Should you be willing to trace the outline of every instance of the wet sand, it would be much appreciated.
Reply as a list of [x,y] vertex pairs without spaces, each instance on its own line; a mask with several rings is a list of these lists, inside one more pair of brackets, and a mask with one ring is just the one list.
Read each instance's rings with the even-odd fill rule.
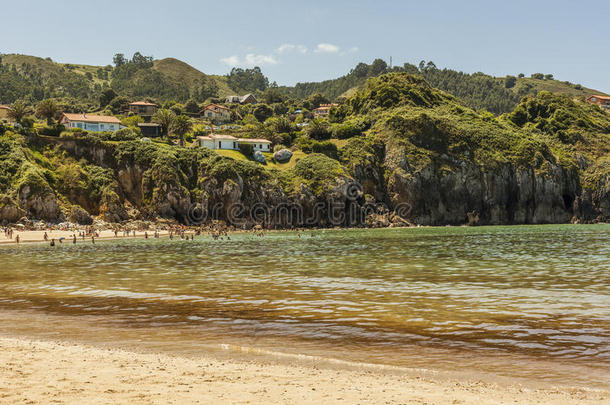
[[509,403],[582,404],[610,403],[608,392],[558,389],[532,390],[516,385],[500,386],[479,381],[434,380],[395,372],[387,373],[378,370],[338,369],[301,365],[284,365],[256,361],[220,360],[209,357],[189,358],[157,353],[142,353],[54,341],[39,341],[22,338],[0,338],[0,403],[17,403],[40,404],[54,403],[73,404],[113,404],[117,403],[150,404],[228,403],[235,404],[294,404],[317,403],[374,404],[504,404]]

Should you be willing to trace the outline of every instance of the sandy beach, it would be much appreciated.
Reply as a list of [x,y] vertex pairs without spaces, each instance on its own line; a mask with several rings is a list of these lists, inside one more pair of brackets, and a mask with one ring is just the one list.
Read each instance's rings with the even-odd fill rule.
[[157,353],[140,353],[61,342],[31,340],[20,338],[0,338],[0,403],[49,404],[178,404],[207,403],[248,404],[295,404],[318,403],[375,404],[502,404],[510,403],[581,404],[610,403],[608,392],[558,389],[532,390],[517,386],[500,386],[479,381],[436,380],[406,375],[397,372],[387,373],[376,370],[354,370],[233,360],[219,360],[209,357],[187,358]]
[[[29,243],[44,242],[44,235],[46,231],[49,240],[53,239],[65,238],[64,243],[71,243],[71,237],[76,233],[72,230],[54,230],[50,231],[38,230],[19,230],[18,228],[14,228],[13,238],[7,238],[4,232],[0,233],[0,244],[16,244],[16,236],[20,237],[20,243]],[[136,231],[133,237],[133,231],[130,231],[130,236],[124,236],[122,231],[119,232],[117,237],[112,229],[98,231],[100,236],[96,240],[120,239],[133,238],[144,238],[147,231],[148,237],[152,238],[154,234],[154,230],[144,231]],[[78,229],[77,232],[77,243],[91,243],[91,237],[86,237],[83,241],[78,235]],[[162,229],[159,233],[160,237],[168,236],[169,232]]]

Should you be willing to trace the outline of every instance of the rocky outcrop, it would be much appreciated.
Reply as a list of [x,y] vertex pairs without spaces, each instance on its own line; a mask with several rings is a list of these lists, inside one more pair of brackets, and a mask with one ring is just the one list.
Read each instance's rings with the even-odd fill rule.
[[19,192],[19,202],[22,209],[27,213],[28,217],[38,219],[54,222],[61,222],[64,218],[55,194],[51,190],[47,190],[40,192],[33,192],[31,187],[29,185],[25,185]]
[[0,224],[4,225],[17,222],[26,215],[26,211],[21,208],[17,204],[14,200],[7,196],[2,196],[0,199]]
[[79,206],[73,206],[70,210],[68,217],[68,220],[73,223],[76,223],[82,225],[92,225],[94,221],[90,214]]
[[574,202],[580,194],[579,178],[577,172],[569,172],[557,165],[551,166],[543,173],[533,168],[516,167],[509,164],[504,164],[492,169],[485,169],[469,162],[461,162],[457,165],[434,161],[419,170],[414,171],[403,165],[393,166],[388,181],[388,194],[392,205],[406,204],[410,207],[409,218],[416,223],[425,225],[462,224],[468,223],[485,224],[523,224],[564,223],[569,222],[574,214]]
[[286,149],[282,149],[275,152],[274,152],[273,156],[276,161],[280,163],[284,163],[289,162],[293,154],[290,150]]
[[264,164],[266,164],[266,160],[264,155],[263,155],[261,151],[255,151],[253,155],[253,159],[259,163]]

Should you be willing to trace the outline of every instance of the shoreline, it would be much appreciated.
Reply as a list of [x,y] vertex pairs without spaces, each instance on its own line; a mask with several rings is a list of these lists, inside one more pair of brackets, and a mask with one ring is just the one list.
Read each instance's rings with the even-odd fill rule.
[[[364,230],[395,229],[418,229],[423,228],[428,229],[435,228],[440,229],[449,227],[460,228],[512,227],[531,226],[547,226],[564,225],[583,226],[608,225],[608,223],[600,222],[592,224],[569,223],[561,224],[521,224],[499,225],[482,225],[478,226],[456,225],[428,226],[394,227],[374,227],[370,228],[362,227],[331,228],[275,229],[263,229],[260,231],[266,234],[285,233],[300,233],[343,231]],[[72,244],[71,238],[75,231],[67,230],[60,230],[46,231],[49,237],[49,241],[45,241],[43,237],[45,230],[24,230],[14,229],[14,235],[12,239],[7,238],[4,233],[0,233],[0,245],[19,244],[48,243],[53,237],[57,240],[60,236],[65,238],[64,243]],[[95,238],[96,241],[122,240],[125,239],[145,239],[144,232],[148,232],[148,239],[154,239],[154,230],[149,230],[136,231],[136,236],[125,236],[121,235],[122,231],[115,237],[113,229],[105,229],[99,231],[100,236]],[[235,235],[253,233],[257,231],[249,230],[234,229],[225,231],[229,235]],[[159,229],[159,238],[168,238],[170,231],[166,229]],[[84,243],[91,243],[91,237],[85,237],[85,239],[77,237],[77,244]],[[201,236],[208,236],[210,230],[206,229],[201,231]],[[192,229],[186,228],[185,233],[190,235],[197,231]],[[21,242],[17,243],[15,239],[18,234]],[[82,231],[77,229],[76,232]]]
[[258,404],[281,403],[345,403],[390,404],[407,403],[430,404],[463,403],[494,404],[509,403],[591,404],[607,403],[610,399],[607,391],[563,388],[537,389],[525,388],[519,384],[503,386],[478,380],[467,381],[437,378],[433,375],[416,375],[396,370],[387,371],[361,367],[329,367],[317,364],[278,364],[271,361],[230,359],[217,359],[204,353],[196,358],[158,352],[139,352],[117,348],[102,348],[80,343],[26,338],[0,337],[0,386],[9,388],[0,390],[0,400],[12,403],[148,403],[243,403]]

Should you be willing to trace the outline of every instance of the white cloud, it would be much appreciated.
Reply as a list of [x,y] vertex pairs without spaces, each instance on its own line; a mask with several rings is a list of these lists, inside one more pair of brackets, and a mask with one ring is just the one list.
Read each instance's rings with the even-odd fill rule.
[[336,53],[340,51],[340,47],[339,46],[328,43],[322,43],[318,44],[315,50],[315,52],[320,53]]
[[243,59],[235,55],[219,59],[221,62],[232,67],[239,66],[245,66],[250,67],[255,66],[274,65],[278,63],[274,56],[270,55],[263,55],[259,54],[249,53]]
[[296,51],[303,54],[307,52],[307,47],[303,45],[298,45],[287,43],[281,45],[277,48],[278,53],[282,53]]
[[266,65],[274,65],[278,63],[277,61],[272,55],[268,55],[254,54],[250,53],[252,54],[247,54],[245,58],[245,61],[247,65],[257,65],[261,66]]
[[226,64],[232,67],[235,66],[239,65],[239,59],[237,55],[233,55],[233,56],[222,58],[220,60],[221,62]]

